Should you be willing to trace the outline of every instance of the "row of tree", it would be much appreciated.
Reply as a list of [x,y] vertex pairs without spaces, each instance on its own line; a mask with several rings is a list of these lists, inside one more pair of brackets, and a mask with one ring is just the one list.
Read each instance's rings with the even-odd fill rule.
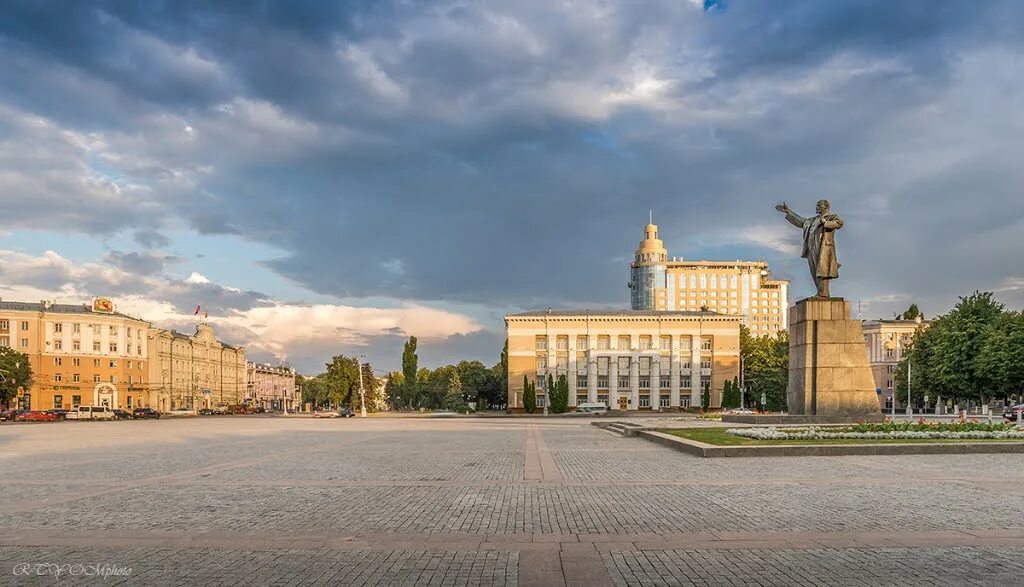
[[[325,365],[325,371],[313,377],[300,377],[299,381],[302,391],[302,401],[316,407],[350,407],[354,412],[362,408],[362,398],[365,397],[367,411],[372,412],[389,409],[388,403],[379,382],[375,376],[371,364],[364,362],[360,362],[358,358],[338,355]],[[360,368],[362,372],[362,379],[360,382]]]
[[[743,384],[746,388],[747,405],[757,405],[767,411],[783,411],[787,409],[788,361],[788,352],[789,340],[787,331],[781,331],[775,336],[752,337],[747,326],[740,325],[740,343],[743,372]],[[734,407],[739,405],[739,398],[735,397],[740,389],[737,381],[729,386],[730,403],[736,402]]]
[[432,370],[418,367],[417,339],[412,335],[404,345],[402,359],[402,371],[390,373],[386,393],[389,403],[396,409],[450,409],[456,411],[467,411],[473,405],[477,410],[488,409],[504,409],[507,402],[507,342],[497,364],[489,368],[479,361],[462,361],[454,365],[446,365]]
[[910,370],[910,392],[912,405],[921,405],[927,394],[930,404],[942,396],[960,404],[967,401],[987,403],[993,398],[1019,397],[1024,391],[1024,312],[1007,310],[990,292],[977,292],[962,298],[950,312],[932,320],[930,325],[917,331],[899,363],[895,380],[897,397],[906,405],[908,384],[908,365]]

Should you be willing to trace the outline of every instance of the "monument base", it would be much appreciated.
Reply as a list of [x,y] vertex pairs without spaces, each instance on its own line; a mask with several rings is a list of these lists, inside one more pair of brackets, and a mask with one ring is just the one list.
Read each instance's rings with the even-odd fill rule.
[[813,297],[798,301],[790,310],[789,323],[789,375],[787,398],[789,416],[842,416],[846,421],[865,420],[870,416],[881,414],[860,321],[850,319],[850,305],[841,298],[827,298]]

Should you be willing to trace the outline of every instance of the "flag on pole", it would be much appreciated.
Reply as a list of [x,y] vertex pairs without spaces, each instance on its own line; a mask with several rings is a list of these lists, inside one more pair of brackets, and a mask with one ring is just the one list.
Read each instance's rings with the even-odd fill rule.
[[204,319],[208,319],[208,311],[206,312],[204,312]]
[[196,309],[195,310],[194,315],[198,315],[200,312],[200,305],[197,305]]

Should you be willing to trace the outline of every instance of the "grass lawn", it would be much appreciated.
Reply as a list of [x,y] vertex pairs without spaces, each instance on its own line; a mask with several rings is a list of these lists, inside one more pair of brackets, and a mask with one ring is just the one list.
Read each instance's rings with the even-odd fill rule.
[[1018,440],[982,439],[860,439],[782,440],[758,440],[732,435],[725,432],[727,428],[697,428],[663,429],[657,430],[660,432],[708,444],[722,446],[810,445],[841,444],[895,444],[918,443],[952,443],[975,442],[1022,442]]

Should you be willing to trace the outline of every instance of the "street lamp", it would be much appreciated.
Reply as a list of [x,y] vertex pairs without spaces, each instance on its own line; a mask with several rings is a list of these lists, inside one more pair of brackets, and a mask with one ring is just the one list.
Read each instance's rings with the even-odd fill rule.
[[913,410],[911,402],[911,362],[908,357],[907,366],[907,391],[908,396],[907,398],[906,413],[909,417],[913,415]]
[[359,373],[359,387],[361,402],[361,417],[363,418],[367,417],[367,414],[365,404],[365,397],[363,383],[363,377],[361,365],[359,359],[367,357],[364,355],[360,355],[356,357],[357,366]]

